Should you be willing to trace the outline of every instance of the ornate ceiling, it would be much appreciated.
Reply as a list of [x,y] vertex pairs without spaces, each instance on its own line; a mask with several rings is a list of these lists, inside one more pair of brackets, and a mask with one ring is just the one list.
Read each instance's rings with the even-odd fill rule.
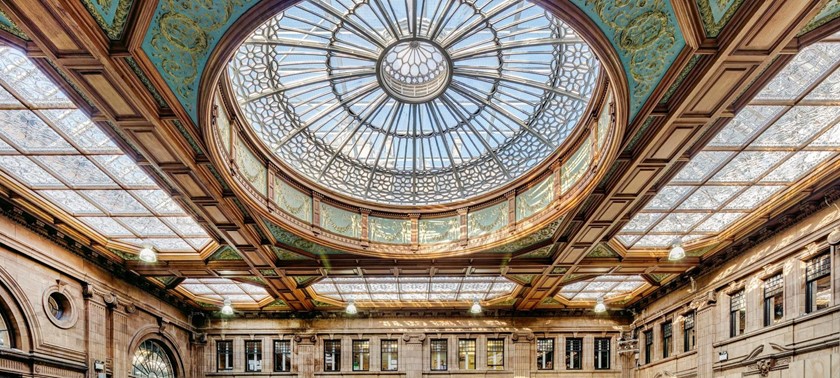
[[[308,177],[298,156],[273,154],[255,124],[267,117],[242,105],[263,92],[240,75],[252,57],[238,55],[229,72],[226,65],[244,39],[256,44],[251,28],[295,3],[281,0],[212,2],[161,0],[156,5],[126,0],[85,2],[4,2],[0,7],[0,38],[5,42],[0,92],[0,160],[3,212],[112,270],[129,270],[147,279],[145,286],[169,301],[214,312],[228,296],[238,310],[288,311],[337,310],[354,294],[364,312],[365,285],[386,285],[388,308],[429,306],[466,309],[477,296],[491,309],[533,310],[591,306],[601,296],[612,310],[634,304],[698,269],[757,233],[770,234],[780,227],[773,217],[827,192],[838,179],[835,100],[837,57],[839,2],[644,1],[640,2],[585,1],[535,2],[548,11],[541,19],[561,19],[589,45],[604,74],[596,82],[591,58],[585,65],[594,89],[574,93],[592,97],[589,108],[570,117],[581,134],[564,143],[562,133],[547,135],[552,147],[500,180],[475,180],[476,193],[501,185],[505,189],[477,199],[462,191],[428,200],[410,197],[417,207],[394,206],[393,193],[370,198],[370,179],[361,179],[359,193],[330,182],[313,186],[334,163],[317,165]],[[480,89],[477,72],[464,72],[456,60],[439,60],[451,50],[407,42],[381,48],[388,77],[380,98],[400,99],[389,108],[374,95],[353,99],[369,109],[412,108],[419,102],[446,98],[438,85],[460,70]],[[471,156],[499,156],[504,139],[528,128],[490,131],[488,122],[462,139],[476,145],[454,160],[453,150],[429,152],[442,141],[374,163],[360,153],[384,148],[372,142],[346,147],[352,139],[325,131],[316,136],[344,158],[395,171],[439,170],[467,162]],[[454,103],[513,108],[512,97],[529,104],[520,122],[554,105],[513,95],[509,85],[489,104],[472,95]],[[389,56],[412,51],[429,71],[423,76],[406,76]],[[690,256],[679,262],[667,261],[667,246],[681,237]],[[149,243],[161,253],[157,264],[137,261],[138,246]],[[444,288],[485,284],[461,297]],[[362,125],[381,128],[372,110]],[[279,74],[271,85],[295,86]],[[341,94],[353,95],[351,82],[344,81]],[[491,8],[498,2],[478,1],[475,6]],[[366,114],[349,104],[345,114]],[[435,134],[419,129],[399,135]],[[33,79],[38,90],[22,90]],[[580,177],[569,176],[580,161]],[[335,84],[310,78],[305,83]],[[424,120],[419,112],[406,118]]]

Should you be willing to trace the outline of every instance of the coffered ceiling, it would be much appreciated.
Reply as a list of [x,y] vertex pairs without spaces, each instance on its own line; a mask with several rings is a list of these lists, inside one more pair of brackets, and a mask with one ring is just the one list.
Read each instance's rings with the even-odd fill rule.
[[[248,198],[236,156],[220,161],[213,128],[227,122],[233,135],[240,135],[244,125],[236,107],[212,107],[225,93],[226,56],[250,35],[246,24],[266,12],[277,13],[294,2],[239,0],[208,6],[203,2],[164,0],[157,2],[4,1],[0,6],[0,50],[0,183],[7,213],[24,212],[33,225],[48,224],[76,242],[70,248],[95,251],[104,267],[117,265],[149,281],[170,301],[214,312],[227,297],[239,311],[286,311],[339,310],[353,298],[361,310],[384,302],[388,308],[436,307],[466,309],[475,298],[488,307],[518,311],[590,306],[601,296],[612,310],[629,306],[757,232],[767,233],[774,217],[830,191],[837,181],[838,122],[837,93],[840,9],[835,1],[742,2],[738,1],[651,1],[639,9],[633,2],[591,1],[535,2],[585,35],[604,66],[616,68],[602,81],[612,92],[580,118],[596,144],[600,119],[617,121],[611,147],[584,170],[593,179],[563,198],[562,181],[550,173],[530,176],[484,203],[465,203],[437,214],[432,204],[404,213],[350,201],[287,176],[249,140],[245,145],[265,172],[264,193]],[[504,228],[490,229],[487,236],[469,235],[469,215],[492,210],[503,206]],[[446,234],[446,218],[461,232],[444,250],[464,252],[423,255],[422,243]],[[321,211],[358,217],[358,233],[344,234],[323,226]],[[302,219],[275,200],[274,191],[298,191],[312,212]],[[517,217],[519,199],[539,203],[539,191],[553,193],[543,210],[554,215]],[[392,230],[405,230],[399,253],[373,252]],[[676,239],[685,244],[689,257],[668,262],[667,249]],[[137,250],[149,243],[160,253],[156,264],[137,260]],[[570,148],[557,156],[556,171],[577,151]],[[419,232],[425,218],[427,230],[438,227],[433,235]]]

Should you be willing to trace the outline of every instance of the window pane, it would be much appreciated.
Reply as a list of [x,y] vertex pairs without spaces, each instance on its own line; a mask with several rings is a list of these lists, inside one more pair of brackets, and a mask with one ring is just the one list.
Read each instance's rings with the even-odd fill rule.
[[459,342],[459,369],[464,370],[474,370],[476,367],[476,340],[472,339],[460,339]]
[[684,345],[684,352],[690,351],[694,349],[695,343],[695,328],[694,330],[695,322],[695,313],[693,312],[686,315],[684,319],[683,327]]
[[340,340],[324,340],[324,371],[340,371],[341,351],[341,344]]
[[645,354],[644,358],[645,360],[645,364],[649,364],[652,360],[653,344],[653,330],[649,330],[644,332],[645,344]]
[[504,370],[504,339],[487,339],[487,366],[489,370]]
[[542,338],[544,339],[537,339],[537,370],[553,370],[554,346],[554,339]]
[[369,370],[370,348],[370,344],[368,340],[355,340],[352,342],[353,356],[353,371],[365,371]]
[[732,337],[740,335],[744,333],[746,320],[745,295],[745,290],[741,290],[730,297],[730,336]]
[[672,339],[672,322],[667,322],[662,325],[663,345],[663,358],[667,358],[671,355]]
[[291,342],[288,340],[275,340],[274,343],[274,370],[280,372],[287,372],[291,370]]
[[381,340],[381,370],[386,371],[394,371],[398,370],[398,340]]
[[567,370],[577,370],[582,368],[581,363],[582,342],[582,338],[567,338],[566,341],[566,366]]
[[262,370],[262,341],[257,341],[250,340],[245,342],[245,346],[246,364],[245,370],[249,372],[257,372]]
[[228,370],[232,370],[233,368],[232,341],[217,341],[217,370],[221,371]]
[[436,339],[430,341],[431,351],[431,370],[439,370],[437,371],[447,370],[447,348],[448,350],[447,340],[443,339]]
[[610,362],[611,340],[610,338],[595,338],[595,369],[610,369]]
[[12,344],[12,340],[14,339],[11,334],[12,330],[7,320],[2,312],[0,312],[0,348],[9,348],[14,347]]

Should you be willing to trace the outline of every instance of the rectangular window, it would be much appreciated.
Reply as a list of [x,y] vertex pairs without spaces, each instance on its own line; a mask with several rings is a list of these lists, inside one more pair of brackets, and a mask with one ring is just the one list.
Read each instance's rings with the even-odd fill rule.
[[831,270],[831,260],[830,255],[826,253],[811,260],[807,263],[806,272],[806,312],[809,313],[829,307],[831,300],[831,280],[830,276]]
[[644,356],[644,363],[647,364],[651,363],[652,359],[653,347],[653,330],[648,330],[644,332],[645,343]]
[[611,339],[609,338],[595,338],[595,369],[603,370],[610,369]]
[[781,321],[784,314],[783,291],[784,282],[782,274],[780,273],[765,280],[764,285],[764,326],[769,326],[777,323]]
[[217,351],[217,371],[224,371],[233,369],[233,350],[232,341],[229,340],[225,341],[216,341]]
[[566,338],[566,370],[577,370],[582,369],[581,359],[582,347],[582,338]]
[[380,349],[381,353],[381,371],[394,371],[398,370],[398,340],[382,340]]
[[476,339],[460,339],[458,342],[458,351],[459,369],[464,370],[472,370],[476,369]]
[[434,339],[430,340],[431,352],[431,370],[438,371],[443,371],[448,370],[447,363],[448,344],[446,339]]
[[554,350],[554,339],[550,338],[542,338],[537,340],[537,370],[553,370]]
[[487,366],[488,370],[504,370],[504,339],[487,339]]
[[246,363],[245,372],[258,372],[262,370],[262,342],[255,340],[249,340],[245,342],[245,349]]
[[683,325],[684,347],[684,352],[692,351],[695,347],[696,340],[695,335],[695,313],[691,312],[685,316]]
[[324,371],[340,371],[341,353],[341,340],[324,340]]
[[673,338],[672,331],[672,324],[670,321],[662,324],[662,340],[663,354],[663,358],[667,358],[671,356],[672,350],[672,342]]
[[367,340],[352,340],[352,371],[368,371],[370,368],[369,364],[370,360],[370,342]]
[[745,292],[743,289],[733,294],[730,298],[730,338],[744,334],[746,319],[746,309]]
[[291,369],[291,342],[288,340],[274,340],[274,371],[281,372],[289,372]]

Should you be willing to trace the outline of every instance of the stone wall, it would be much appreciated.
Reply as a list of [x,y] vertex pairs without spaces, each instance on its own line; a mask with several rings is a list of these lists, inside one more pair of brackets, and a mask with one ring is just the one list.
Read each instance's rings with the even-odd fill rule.
[[[634,324],[642,335],[645,330],[653,330],[654,349],[651,364],[641,364],[637,371],[636,377],[740,377],[744,376],[767,377],[840,377],[840,253],[826,243],[826,235],[840,224],[840,211],[835,207],[828,207],[751,248],[746,252],[708,274],[694,278],[696,284],[680,288],[646,307],[636,318]],[[805,269],[807,261],[824,253],[830,253],[832,260],[832,297],[829,308],[807,314],[805,307]],[[784,315],[780,322],[764,327],[764,280],[779,273],[783,275]],[[743,288],[746,293],[746,328],[742,335],[730,337],[730,296]],[[685,314],[695,312],[697,348],[689,351],[683,351],[683,322]],[[674,349],[671,357],[663,358],[661,325],[668,321],[673,323]],[[644,337],[639,336],[640,352],[639,361],[644,363]]]
[[[180,377],[196,377],[191,361],[190,328],[187,317],[182,312],[140,289],[109,273],[8,218],[0,217],[0,303],[15,332],[12,349],[0,349],[0,377],[128,377],[133,354],[139,344],[147,339],[156,339],[170,349]],[[50,313],[47,297],[53,292],[59,292],[67,298],[67,310],[57,321]],[[95,370],[95,361],[104,362],[104,371]]]

